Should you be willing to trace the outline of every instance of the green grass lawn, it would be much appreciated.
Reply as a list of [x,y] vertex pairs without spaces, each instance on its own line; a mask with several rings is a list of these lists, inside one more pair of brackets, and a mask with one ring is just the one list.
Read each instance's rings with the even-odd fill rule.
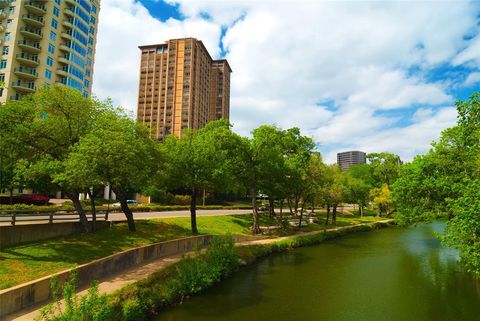
[[[137,232],[129,232],[126,223],[115,224],[110,228],[103,229],[91,234],[78,234],[1,249],[0,254],[0,289],[4,289],[85,263],[103,257],[131,248],[177,238],[190,236],[190,217],[168,218],[136,221]],[[198,231],[202,234],[250,234],[250,227],[252,223],[252,215],[230,215],[228,216],[203,216],[197,218]],[[357,217],[338,216],[337,221],[337,226],[341,226],[375,221],[375,217],[365,217],[361,219]],[[300,229],[304,232],[326,228],[322,220],[323,214],[319,214],[320,224],[311,224],[306,228]],[[277,225],[276,221],[263,214],[260,221],[260,225]],[[297,229],[286,229],[278,233],[282,235],[296,233]]]

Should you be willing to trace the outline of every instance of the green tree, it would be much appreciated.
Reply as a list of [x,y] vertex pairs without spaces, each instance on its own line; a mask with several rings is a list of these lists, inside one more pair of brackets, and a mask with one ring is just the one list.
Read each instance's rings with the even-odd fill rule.
[[[26,116],[16,120],[13,126],[14,130],[11,134],[18,138],[19,143],[31,152],[31,156],[27,159],[28,163],[22,170],[24,180],[31,185],[35,185],[33,178],[37,177],[50,178],[45,181],[53,181],[53,177],[63,170],[62,162],[66,159],[71,148],[77,144],[82,136],[89,132],[94,124],[98,109],[101,104],[97,101],[85,98],[79,91],[63,86],[57,86],[50,88],[43,88],[34,94],[28,96],[15,104]],[[78,213],[85,230],[89,230],[88,221],[79,200],[80,189],[70,186],[57,185],[57,189],[62,190],[72,201]],[[36,174],[31,176],[28,171],[32,171]]]
[[299,128],[291,128],[287,130],[286,129],[283,140],[283,157],[285,161],[285,170],[286,180],[284,184],[286,190],[287,198],[291,214],[297,214],[300,202],[305,195],[308,194],[308,188],[305,180],[307,176],[307,171],[309,166],[312,153],[315,146],[311,138],[306,136],[301,135]]
[[372,186],[367,183],[363,180],[355,177],[351,175],[347,172],[345,179],[346,201],[353,203],[358,205],[359,209],[360,216],[363,217],[364,212],[364,208],[368,206],[370,198],[369,195]]
[[451,247],[456,248],[460,250],[461,259],[467,270],[472,272],[480,277],[480,221],[479,217],[480,209],[479,193],[480,189],[480,178],[473,180],[465,180],[460,190],[461,196],[455,199],[450,199],[449,204],[450,209],[453,213],[452,219],[448,221],[442,239],[444,244]]
[[259,222],[259,216],[257,202],[257,195],[259,190],[264,190],[268,193],[278,192],[278,186],[274,185],[279,182],[272,179],[271,175],[278,178],[278,171],[283,165],[282,149],[278,144],[279,135],[282,135],[281,131],[274,126],[263,125],[257,128],[252,131],[252,138],[241,138],[236,154],[237,156],[236,169],[236,177],[242,184],[250,194],[252,204],[253,220],[252,231],[256,234],[260,233]]
[[172,135],[167,137],[162,147],[165,155],[165,174],[167,186],[172,189],[182,188],[190,191],[191,197],[190,211],[191,213],[191,229],[194,234],[198,233],[196,221],[196,205],[198,192],[204,189],[211,190],[227,190],[233,185],[233,170],[236,165],[236,160],[232,152],[242,142],[238,136],[231,132],[229,123],[225,119],[208,123],[204,128],[197,131],[191,130],[186,130],[179,138]]
[[381,188],[373,188],[370,192],[370,196],[377,209],[378,217],[385,213],[386,216],[389,217],[392,211],[392,207],[393,203],[391,192],[387,184],[383,184]]
[[441,216],[447,216],[449,220],[442,239],[445,244],[455,247],[460,250],[463,263],[473,272],[480,274],[479,245],[478,237],[480,222],[479,210],[480,206],[478,178],[480,174],[480,93],[474,93],[467,101],[457,101],[458,120],[457,125],[442,132],[440,140],[432,144],[432,148],[426,155],[418,156],[401,170],[399,178],[393,186],[393,191],[396,205],[398,209],[395,218],[401,223],[407,224],[421,220],[426,220]]
[[22,106],[12,101],[0,107],[0,193],[8,191],[10,195],[10,205],[12,202],[13,190],[18,187],[21,187],[21,179],[16,173],[22,159],[30,157],[31,151],[27,146],[23,144],[22,137],[26,135],[25,127],[31,120],[33,112],[27,108],[22,108]]
[[337,210],[338,206],[345,198],[346,192],[345,185],[345,177],[340,168],[337,164],[332,164],[334,165],[327,166],[326,169],[325,183],[320,190],[320,194],[327,211],[327,213],[325,225],[329,225],[330,213],[332,213],[332,224],[336,225]]
[[87,134],[81,138],[79,142],[73,149],[64,163],[65,170],[54,177],[55,181],[64,186],[73,186],[86,190],[90,187],[109,184],[120,202],[121,208],[127,219],[129,230],[135,231],[135,226],[133,215],[127,203],[128,196],[136,192],[140,192],[150,185],[162,161],[159,151],[158,143],[151,140],[146,129],[134,121],[122,110],[107,106],[95,123],[95,127]]
[[381,187],[384,184],[390,185],[394,183],[398,176],[398,172],[402,163],[399,156],[391,153],[385,152],[380,153],[372,153],[367,155],[367,157],[369,164],[372,169],[372,173],[374,181],[374,185],[377,187]]

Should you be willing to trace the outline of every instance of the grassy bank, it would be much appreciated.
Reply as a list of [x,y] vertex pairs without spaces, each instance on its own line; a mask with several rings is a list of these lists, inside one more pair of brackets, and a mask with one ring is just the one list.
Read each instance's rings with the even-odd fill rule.
[[[328,231],[314,235],[302,236],[293,236],[285,240],[273,243],[235,248],[232,238],[214,239],[205,254],[198,254],[193,257],[187,257],[163,270],[157,272],[145,279],[122,289],[111,295],[100,295],[96,287],[91,288],[89,295],[80,300],[75,300],[75,296],[71,291],[67,291],[67,300],[73,302],[65,311],[60,311],[52,305],[46,309],[42,321],[63,321],[88,320],[121,321],[146,320],[168,307],[181,303],[187,297],[202,292],[237,270],[239,266],[249,264],[264,256],[298,247],[317,244],[329,239],[356,232],[368,231],[384,226],[384,224],[371,223],[361,226],[357,226],[336,231]],[[71,289],[72,285],[66,285]]]
[[[101,230],[93,234],[78,234],[12,247],[2,248],[0,252],[0,290],[10,287],[86,263],[127,249],[172,239],[190,236],[190,217],[146,220],[137,222],[137,233],[129,232],[126,224],[116,224],[109,228]],[[249,228],[252,224],[251,215],[230,215],[228,216],[208,216],[198,217],[198,227],[201,234],[250,234]],[[376,221],[375,217],[368,217],[360,218],[351,216],[347,217],[339,216],[337,220],[337,226],[343,226],[367,222]],[[312,224],[301,230],[310,231],[324,229],[324,215],[319,214],[319,224]],[[297,229],[287,227],[275,232],[279,235],[287,235],[298,233]],[[266,215],[261,216],[261,225],[277,225],[276,221],[271,219]]]

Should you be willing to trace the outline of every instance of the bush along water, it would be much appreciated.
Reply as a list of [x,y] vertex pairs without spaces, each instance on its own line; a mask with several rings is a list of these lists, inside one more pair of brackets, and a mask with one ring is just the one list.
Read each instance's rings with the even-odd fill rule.
[[[314,245],[330,239],[350,233],[367,231],[389,225],[389,223],[373,223],[360,226],[349,227],[340,230],[292,237],[282,241],[266,244],[235,247],[233,237],[229,235],[211,239],[208,249],[203,253],[198,249],[195,255],[186,255],[181,261],[153,274],[147,278],[126,287],[110,295],[99,294],[97,285],[92,286],[89,290],[88,294],[80,298],[75,294],[76,274],[63,286],[63,296],[66,302],[64,309],[59,304],[53,303],[43,309],[40,317],[37,321],[135,321],[146,320],[168,307],[183,303],[184,299],[204,291],[238,269],[240,265],[250,264],[257,259],[273,253],[280,252],[299,247]],[[59,291],[56,282],[52,282],[54,302],[59,298]]]
[[54,302],[42,310],[41,314],[37,321],[124,321],[144,320],[166,307],[181,303],[185,298],[200,292],[204,290],[236,270],[241,263],[234,247],[234,241],[232,236],[211,238],[208,249],[202,254],[198,248],[196,255],[186,256],[175,264],[119,291],[111,295],[100,295],[96,284],[89,289],[88,294],[81,297],[75,294],[76,273],[72,273],[70,280],[63,285],[63,297],[65,302],[64,307],[56,302],[60,292],[56,279],[52,284]]

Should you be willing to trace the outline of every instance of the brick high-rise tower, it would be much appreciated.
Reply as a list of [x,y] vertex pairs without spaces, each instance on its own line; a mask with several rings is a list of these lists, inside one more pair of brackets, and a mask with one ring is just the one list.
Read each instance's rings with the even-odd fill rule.
[[141,54],[140,74],[137,113],[137,121],[143,122],[150,128],[152,137],[162,140],[166,135],[173,134],[179,137],[185,128],[200,129],[209,121],[224,118],[229,119],[230,79],[231,68],[226,60],[213,60],[201,41],[194,38],[185,38],[169,40],[163,44],[140,46]]

